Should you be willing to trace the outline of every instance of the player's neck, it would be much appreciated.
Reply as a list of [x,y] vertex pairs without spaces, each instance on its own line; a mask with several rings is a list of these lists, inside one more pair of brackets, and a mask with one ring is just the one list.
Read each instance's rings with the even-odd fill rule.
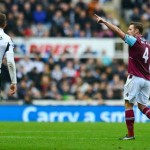
[[139,33],[135,35],[135,37],[139,36],[142,37],[143,35]]

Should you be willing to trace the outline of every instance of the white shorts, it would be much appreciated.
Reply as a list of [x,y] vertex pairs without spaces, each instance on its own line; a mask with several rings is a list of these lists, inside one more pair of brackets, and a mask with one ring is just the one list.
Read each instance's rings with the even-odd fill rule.
[[146,105],[149,99],[150,95],[150,81],[147,80],[133,75],[128,75],[127,81],[126,82],[124,86],[124,100],[128,100],[130,103],[134,103],[137,102],[141,104]]

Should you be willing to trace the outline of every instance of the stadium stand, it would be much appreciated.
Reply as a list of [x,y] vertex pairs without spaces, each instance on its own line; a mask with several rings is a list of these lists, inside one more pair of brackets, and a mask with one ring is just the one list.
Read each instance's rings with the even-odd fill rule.
[[[99,34],[101,34],[100,37],[109,37],[109,33],[108,35],[103,34],[104,29],[99,29],[99,33],[95,34],[97,31],[98,26],[97,25],[93,19],[93,14],[96,13],[103,16],[107,18],[108,17],[102,7],[98,0],[93,0],[88,3],[81,0],[76,2],[77,3],[70,1],[72,0],[55,0],[57,1],[49,0],[44,0],[44,2],[32,0],[27,1],[21,0],[17,0],[9,1],[11,0],[7,0],[5,1],[1,1],[0,3],[0,7],[3,7],[2,12],[7,13],[8,19],[7,33],[13,36],[28,37],[99,37]],[[106,1],[102,1],[103,4]],[[112,35],[112,33],[110,37],[114,36]]]

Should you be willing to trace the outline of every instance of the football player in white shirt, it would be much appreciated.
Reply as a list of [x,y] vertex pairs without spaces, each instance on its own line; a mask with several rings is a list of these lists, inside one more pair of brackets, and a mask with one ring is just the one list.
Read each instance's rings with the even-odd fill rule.
[[4,32],[4,28],[5,28],[7,23],[6,16],[5,14],[1,13],[0,14],[0,72],[1,74],[1,69],[2,61],[4,57],[5,56],[6,56],[7,64],[11,80],[11,83],[9,91],[9,95],[14,95],[12,94],[16,93],[17,89],[17,85],[15,84],[17,84],[16,73],[16,68],[14,60],[14,52],[13,50],[14,46],[13,42],[12,42],[10,37],[5,33]]

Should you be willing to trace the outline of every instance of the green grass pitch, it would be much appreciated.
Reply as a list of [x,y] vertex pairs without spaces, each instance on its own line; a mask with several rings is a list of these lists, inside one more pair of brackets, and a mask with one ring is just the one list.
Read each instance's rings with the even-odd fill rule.
[[124,136],[126,133],[126,127],[124,123],[39,123],[33,122],[29,123],[13,122],[0,122],[0,150],[150,150],[150,123],[136,123],[135,126],[136,140],[126,141],[121,141],[117,138]]

